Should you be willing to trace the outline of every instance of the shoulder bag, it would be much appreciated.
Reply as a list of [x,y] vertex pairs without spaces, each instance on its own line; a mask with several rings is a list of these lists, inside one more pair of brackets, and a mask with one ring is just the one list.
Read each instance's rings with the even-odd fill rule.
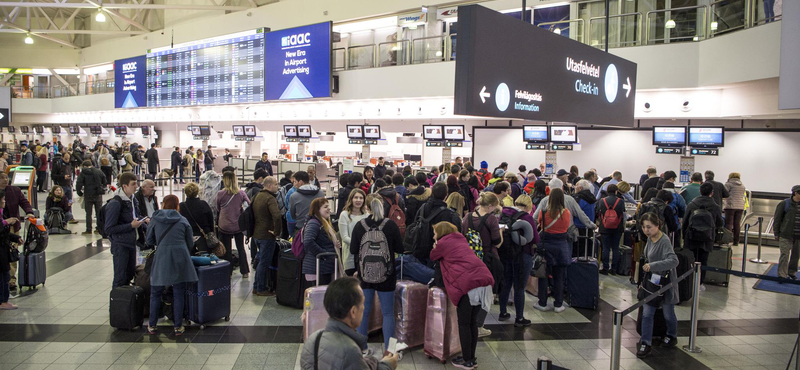
[[187,209],[187,212],[192,220],[192,221],[197,227],[206,243],[209,252],[221,258],[225,256],[226,252],[225,246],[221,243],[217,237],[216,233],[212,232],[206,233],[196,220],[193,215],[192,211]]
[[[643,273],[637,292],[637,299],[641,301],[659,290],[665,285],[669,284],[671,280],[669,271],[660,277],[660,281],[655,284],[652,280],[653,275],[652,271]],[[655,307],[661,307],[664,301],[664,293],[662,293],[646,304]],[[647,257],[648,248],[645,248],[640,258],[640,267],[650,262]]]

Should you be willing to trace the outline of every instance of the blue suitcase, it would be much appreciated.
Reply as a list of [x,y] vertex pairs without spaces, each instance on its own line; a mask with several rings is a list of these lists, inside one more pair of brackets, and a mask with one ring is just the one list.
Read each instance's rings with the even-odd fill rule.
[[18,279],[17,283],[19,287],[28,287],[32,289],[39,285],[44,285],[47,277],[46,268],[46,261],[45,252],[41,252],[39,253],[25,253],[20,256],[18,268]]
[[[599,266],[595,257],[589,257],[588,244],[583,244],[586,245],[584,257],[573,258],[571,263],[567,268],[567,301],[570,306],[576,308],[588,308],[593,310],[597,310],[599,299]],[[591,236],[592,256],[595,252],[596,234]],[[590,236],[579,236],[578,239],[589,240]]]
[[206,266],[197,266],[196,270],[198,277],[198,282],[192,284],[187,288],[186,295],[186,318],[190,324],[195,323],[200,324],[200,329],[204,329],[206,323],[221,319],[230,320],[231,302],[231,284],[230,275],[231,267],[228,261],[221,260],[215,264]]

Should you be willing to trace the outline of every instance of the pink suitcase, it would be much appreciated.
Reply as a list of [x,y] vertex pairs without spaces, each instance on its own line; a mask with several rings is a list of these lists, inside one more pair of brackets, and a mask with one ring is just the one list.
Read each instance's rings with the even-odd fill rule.
[[399,342],[405,343],[409,348],[419,346],[424,344],[425,334],[425,328],[428,293],[428,288],[426,285],[409,280],[403,280],[403,264],[401,258],[401,279],[397,283],[395,293],[394,309],[396,326],[395,329],[395,336]]
[[456,309],[447,296],[446,292],[442,289],[434,287],[430,289],[428,294],[424,341],[424,352],[428,358],[435,357],[444,364],[451,357],[461,352]]

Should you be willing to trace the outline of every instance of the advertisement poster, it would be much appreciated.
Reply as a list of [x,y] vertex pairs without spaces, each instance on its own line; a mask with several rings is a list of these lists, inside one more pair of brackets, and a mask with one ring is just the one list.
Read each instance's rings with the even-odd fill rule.
[[114,65],[115,75],[115,108],[134,108],[147,106],[146,75],[146,56],[139,56],[132,58],[124,59],[115,61]]
[[330,22],[317,24],[270,32],[265,35],[265,100],[281,100],[331,97],[331,62],[332,34]]

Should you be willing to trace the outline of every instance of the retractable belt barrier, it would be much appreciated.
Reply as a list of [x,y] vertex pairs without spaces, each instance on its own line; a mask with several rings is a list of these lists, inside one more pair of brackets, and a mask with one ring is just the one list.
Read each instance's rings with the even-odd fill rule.
[[740,271],[738,271],[707,266],[703,265],[700,269],[707,271],[720,273],[732,275],[741,277],[750,278],[756,278],[764,280],[773,281],[786,284],[800,285],[800,281],[790,279],[758,274]]

